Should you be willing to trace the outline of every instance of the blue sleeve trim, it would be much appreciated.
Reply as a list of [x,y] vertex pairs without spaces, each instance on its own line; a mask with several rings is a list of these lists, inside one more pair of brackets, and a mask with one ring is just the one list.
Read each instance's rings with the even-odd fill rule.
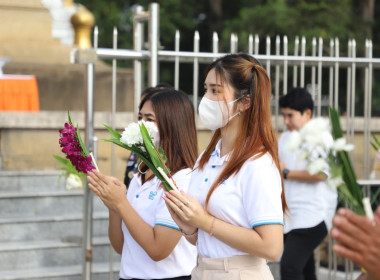
[[178,230],[179,230],[179,227],[166,224],[162,223],[157,223],[154,225],[159,225],[164,226]]
[[256,227],[257,226],[265,225],[270,224],[279,224],[283,226],[284,226],[284,223],[279,221],[269,221],[267,222],[263,222],[252,225],[252,229]]

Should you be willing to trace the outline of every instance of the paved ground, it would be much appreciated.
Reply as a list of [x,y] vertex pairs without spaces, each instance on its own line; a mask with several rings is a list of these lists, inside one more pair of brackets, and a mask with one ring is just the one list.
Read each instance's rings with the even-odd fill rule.
[[[337,271],[335,275],[334,272],[329,273],[329,271],[327,268],[321,267],[318,274],[317,273],[318,280],[354,280],[360,275],[360,271],[355,271],[351,274],[353,275],[347,274],[347,275],[343,272],[339,271]],[[270,267],[275,280],[280,280],[279,269],[279,264],[277,263],[270,263],[269,265]]]
[[360,274],[360,272],[358,271],[354,271],[350,276],[349,273],[346,277],[346,274],[342,272],[339,271],[337,272],[335,278],[334,276],[334,272],[330,273],[332,274],[330,276],[329,273],[328,269],[324,268],[320,268],[319,275],[319,280],[355,280]]

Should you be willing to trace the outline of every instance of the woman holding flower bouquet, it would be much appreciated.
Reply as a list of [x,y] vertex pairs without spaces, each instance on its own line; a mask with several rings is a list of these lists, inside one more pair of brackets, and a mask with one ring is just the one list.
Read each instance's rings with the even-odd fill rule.
[[283,244],[283,214],[286,206],[279,167],[276,137],[272,126],[270,109],[271,87],[269,78],[265,70],[252,56],[244,54],[231,54],[218,59],[209,66],[204,86],[205,93],[199,106],[199,115],[205,126],[215,132],[206,150],[199,156],[192,175],[188,193],[172,191],[166,193],[165,199],[172,216],[189,242],[196,244],[198,251],[198,262],[192,273],[192,279],[228,280],[241,279],[274,279],[265,260],[277,260],[281,255]]
[[[159,179],[142,163],[131,181],[126,196],[126,186],[116,178],[106,176],[96,171],[90,172],[88,177],[90,189],[99,197],[109,209],[109,238],[114,249],[122,256],[121,260],[120,279],[190,279],[190,273],[196,262],[196,249],[182,237],[178,227],[171,217],[163,199],[164,190]],[[171,89],[164,89],[145,96],[140,104],[139,119],[146,121],[146,127],[156,124],[160,137],[154,137],[154,142],[162,148],[167,158],[166,166],[170,169],[174,179],[185,193],[189,184],[191,169],[194,165],[197,154],[197,143],[194,110],[190,101],[185,93]],[[135,137],[135,133],[124,137]]]

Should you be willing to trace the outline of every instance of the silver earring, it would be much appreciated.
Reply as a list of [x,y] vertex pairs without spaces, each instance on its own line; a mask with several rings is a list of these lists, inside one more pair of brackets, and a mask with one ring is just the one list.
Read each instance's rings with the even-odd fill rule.
[[141,161],[138,166],[138,170],[140,174],[144,174],[147,173],[148,170],[147,170],[144,172],[140,170],[140,165],[144,162]]

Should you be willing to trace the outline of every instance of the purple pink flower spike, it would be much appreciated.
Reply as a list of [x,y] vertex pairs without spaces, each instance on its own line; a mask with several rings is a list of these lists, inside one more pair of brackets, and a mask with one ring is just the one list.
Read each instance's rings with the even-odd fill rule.
[[62,152],[66,154],[66,158],[69,159],[79,172],[83,172],[86,173],[96,168],[91,164],[92,160],[91,156],[84,155],[79,142],[76,135],[77,128],[76,128],[71,124],[65,122],[65,128],[60,130],[59,129],[60,137],[59,142],[61,149],[62,147]]

